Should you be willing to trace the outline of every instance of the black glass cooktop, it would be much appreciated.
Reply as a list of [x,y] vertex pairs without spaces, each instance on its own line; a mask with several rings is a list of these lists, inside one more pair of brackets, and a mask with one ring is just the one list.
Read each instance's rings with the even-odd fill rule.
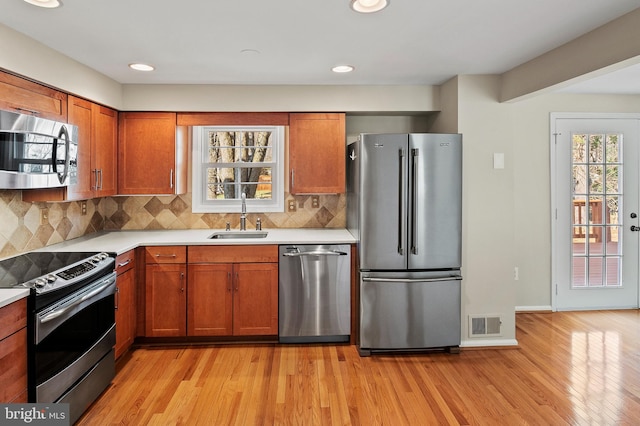
[[65,268],[77,262],[82,261],[98,254],[94,252],[30,252],[18,256],[0,261],[0,288],[7,288],[14,287],[29,281]]

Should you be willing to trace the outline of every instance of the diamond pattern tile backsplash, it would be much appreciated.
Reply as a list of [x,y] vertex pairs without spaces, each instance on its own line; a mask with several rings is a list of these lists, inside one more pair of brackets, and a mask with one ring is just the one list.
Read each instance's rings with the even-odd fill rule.
[[[211,229],[221,229],[230,221],[232,229],[239,229],[239,213],[215,214],[191,213],[191,194],[172,196],[131,196],[111,197],[73,202],[45,203],[23,203],[21,190],[0,190],[0,259],[103,230]],[[296,204],[296,212],[247,214],[247,229],[255,228],[255,219],[261,218],[263,229],[274,228],[344,228],[346,224],[346,195],[319,195],[319,207],[312,207],[312,196],[296,196],[285,194],[285,206],[292,199]]]

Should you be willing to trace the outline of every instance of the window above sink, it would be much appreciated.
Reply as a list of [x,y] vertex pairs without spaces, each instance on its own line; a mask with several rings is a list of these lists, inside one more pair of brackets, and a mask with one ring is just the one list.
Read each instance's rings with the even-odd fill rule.
[[193,163],[192,182],[193,192],[192,211],[199,213],[240,212],[241,194],[246,193],[247,212],[284,212],[284,126],[194,126],[193,131]]

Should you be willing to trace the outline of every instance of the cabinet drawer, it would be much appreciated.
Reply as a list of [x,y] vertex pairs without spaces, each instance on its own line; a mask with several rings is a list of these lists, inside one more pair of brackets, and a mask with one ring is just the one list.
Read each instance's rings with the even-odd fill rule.
[[119,275],[135,267],[135,250],[131,250],[116,256],[116,273]]
[[12,303],[4,307],[0,308],[0,340],[14,333],[22,328],[25,328],[27,324],[27,315],[26,298]]
[[145,253],[146,263],[186,263],[186,246],[149,246],[145,248]]
[[265,263],[278,262],[278,245],[234,245],[232,246],[189,246],[189,263],[244,263],[248,262],[255,263]]

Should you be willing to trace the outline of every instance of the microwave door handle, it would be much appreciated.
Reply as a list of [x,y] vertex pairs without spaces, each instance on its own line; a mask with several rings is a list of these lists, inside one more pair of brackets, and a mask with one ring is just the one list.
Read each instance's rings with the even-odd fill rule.
[[400,256],[404,256],[403,230],[403,226],[405,218],[404,208],[405,202],[404,191],[405,181],[404,183],[405,167],[405,158],[404,149],[400,148],[398,153],[399,155],[399,175],[398,182],[399,186],[398,191],[399,198],[398,215],[399,213],[398,222],[398,244],[397,251]]
[[60,178],[60,183],[64,183],[67,178],[69,170],[70,164],[70,141],[68,132],[65,126],[62,126],[59,133],[59,138],[63,138],[65,141],[65,153],[64,168],[62,176]]

